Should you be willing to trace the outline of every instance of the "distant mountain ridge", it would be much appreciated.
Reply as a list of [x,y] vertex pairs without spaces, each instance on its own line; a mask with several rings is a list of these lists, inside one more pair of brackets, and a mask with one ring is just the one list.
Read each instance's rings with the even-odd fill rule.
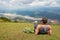
[[41,8],[37,7],[37,8],[25,9],[19,10],[21,9],[16,10],[16,12],[17,14],[26,15],[34,17],[46,17],[50,19],[55,19],[60,20],[60,18],[57,17],[60,17],[60,8],[59,7],[51,8],[47,7],[49,8]]
[[37,18],[44,17],[48,17],[46,18],[53,19],[60,20],[60,7],[32,7],[30,8],[17,9],[15,10],[7,9],[5,10],[4,8],[4,10],[0,9],[0,13],[16,13],[18,15],[29,16]]

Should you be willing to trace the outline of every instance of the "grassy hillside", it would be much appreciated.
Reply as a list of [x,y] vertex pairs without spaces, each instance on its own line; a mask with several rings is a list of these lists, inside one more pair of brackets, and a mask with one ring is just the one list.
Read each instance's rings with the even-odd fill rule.
[[33,23],[0,23],[0,40],[60,40],[60,25],[51,25],[53,30],[53,32],[52,36],[46,35],[37,35],[37,36],[33,34],[28,34],[23,32],[23,28],[25,27],[29,27],[33,29],[33,25],[34,27]]

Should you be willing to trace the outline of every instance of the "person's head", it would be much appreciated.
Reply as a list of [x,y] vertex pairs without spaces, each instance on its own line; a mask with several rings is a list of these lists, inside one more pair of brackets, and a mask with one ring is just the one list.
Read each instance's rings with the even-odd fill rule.
[[46,17],[43,17],[41,21],[43,24],[46,24],[47,22],[48,21]]

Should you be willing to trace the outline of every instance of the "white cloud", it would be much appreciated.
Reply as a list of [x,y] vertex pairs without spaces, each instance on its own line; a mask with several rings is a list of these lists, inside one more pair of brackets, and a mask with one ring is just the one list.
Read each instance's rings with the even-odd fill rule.
[[38,6],[39,5],[40,6],[44,6],[48,3],[46,2],[33,2],[30,4],[28,5],[34,6]]
[[34,20],[41,20],[41,18],[36,18],[28,16],[18,15],[15,13],[0,13],[0,17],[2,14],[3,16],[8,18],[9,17],[13,18],[18,17],[27,19]]
[[60,4],[57,3],[60,1],[54,0],[43,0],[39,1],[35,1],[28,5],[35,6],[44,6],[55,7],[60,7]]
[[14,13],[15,14],[7,13],[2,14],[6,16],[16,17],[17,15]]
[[15,9],[19,8],[28,7],[39,6],[43,6],[56,7],[60,7],[60,3],[59,5],[60,1],[60,0],[0,0],[0,6],[5,6],[7,8]]

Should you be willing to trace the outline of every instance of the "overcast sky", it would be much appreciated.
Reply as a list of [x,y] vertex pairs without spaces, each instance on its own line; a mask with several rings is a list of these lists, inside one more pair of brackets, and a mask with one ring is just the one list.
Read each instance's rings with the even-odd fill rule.
[[60,7],[60,0],[0,0],[0,7],[12,8],[13,9],[22,8],[27,7],[25,8],[30,7],[38,6],[49,7]]

